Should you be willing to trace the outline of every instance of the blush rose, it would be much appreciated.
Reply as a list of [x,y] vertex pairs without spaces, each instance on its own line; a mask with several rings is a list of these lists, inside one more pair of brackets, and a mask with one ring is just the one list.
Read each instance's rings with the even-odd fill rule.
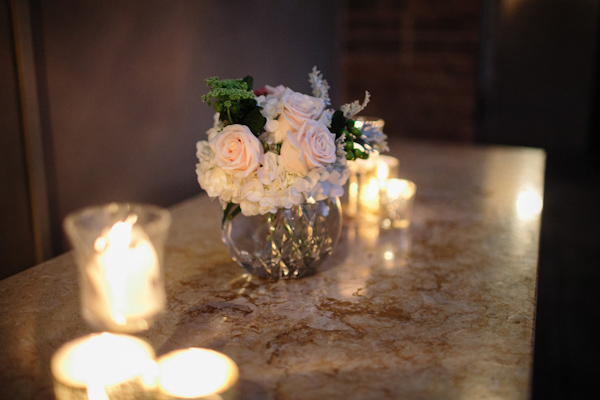
[[282,110],[281,114],[278,119],[279,125],[278,129],[279,135],[282,139],[286,136],[287,131],[294,132],[298,130],[307,120],[318,120],[325,108],[325,104],[323,100],[287,89],[281,98]]
[[336,149],[335,136],[323,123],[311,120],[307,120],[296,133],[288,132],[282,144],[280,153],[283,163],[286,167],[299,173],[304,174],[316,167],[323,167],[336,161]]
[[226,127],[213,138],[209,143],[210,146],[215,155],[215,161],[217,165],[227,173],[239,178],[245,178],[256,170],[263,161],[264,153],[263,147],[261,143],[253,134],[248,127],[244,125],[234,124]]

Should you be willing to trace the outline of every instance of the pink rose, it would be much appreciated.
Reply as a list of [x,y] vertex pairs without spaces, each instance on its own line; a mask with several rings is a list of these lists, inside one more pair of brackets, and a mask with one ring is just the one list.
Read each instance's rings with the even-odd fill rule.
[[263,146],[259,140],[255,137],[247,126],[235,124],[236,125],[228,125],[209,142],[211,148],[215,155],[215,161],[219,167],[227,173],[240,178],[246,177],[256,170],[262,162],[264,154]]
[[326,164],[334,163],[336,159],[336,150],[335,136],[325,125],[320,122],[311,120],[307,120],[296,133],[288,132],[283,141],[280,154],[285,166],[299,173],[304,174],[316,167],[322,167]]
[[281,99],[283,108],[279,119],[278,117],[280,136],[285,137],[287,131],[294,132],[298,130],[307,120],[318,120],[325,108],[324,100],[292,91],[288,89],[283,95]]

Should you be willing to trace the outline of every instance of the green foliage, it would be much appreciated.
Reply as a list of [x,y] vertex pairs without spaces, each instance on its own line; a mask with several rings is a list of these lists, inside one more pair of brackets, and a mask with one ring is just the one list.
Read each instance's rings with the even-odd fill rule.
[[[213,104],[211,99],[214,99],[215,103],[225,107],[230,108],[236,100],[249,99],[254,97],[252,90],[249,88],[248,83],[243,80],[230,79],[226,80],[220,80],[216,77],[206,78],[207,85],[210,89],[207,94],[202,96],[203,101],[209,105]],[[220,110],[224,109],[220,106]]]
[[344,132],[343,133],[345,126],[346,122],[346,118],[344,116],[342,111],[338,110],[339,111],[335,111],[332,117],[331,126],[331,127],[330,131],[336,135],[336,139],[340,137]]
[[253,79],[250,75],[242,79],[235,79],[219,80],[217,76],[206,79],[207,85],[210,89],[208,93],[202,96],[203,101],[210,105],[214,104],[214,108],[216,112],[220,113],[220,120],[228,122],[230,124],[240,124],[248,126],[253,133],[258,136],[262,130],[267,119],[260,114],[260,109],[254,99],[254,94],[252,90]]
[[243,116],[240,121],[241,124],[248,126],[251,131],[257,136],[259,136],[266,122],[266,118],[261,114],[259,107],[255,107]]
[[232,220],[235,216],[241,212],[241,208],[239,204],[232,203],[228,203],[223,213],[222,226],[223,227],[227,219],[228,220]]
[[[369,157],[369,153],[363,150],[366,144],[362,138],[361,139],[362,134],[361,130],[355,127],[355,121],[344,116],[342,111],[338,110],[332,115],[331,132],[336,135],[336,139],[345,134],[345,139],[344,141],[347,160],[366,159]],[[361,145],[358,147],[354,146],[355,143]]]

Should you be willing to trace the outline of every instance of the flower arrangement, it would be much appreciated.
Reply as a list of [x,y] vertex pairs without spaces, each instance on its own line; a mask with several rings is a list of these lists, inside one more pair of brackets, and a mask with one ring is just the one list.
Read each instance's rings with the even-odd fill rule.
[[370,98],[368,91],[362,104],[358,101],[346,104],[336,111],[330,108],[329,85],[315,66],[309,76],[313,96],[296,92],[282,85],[274,87],[268,86],[256,91],[252,90],[253,78],[223,80],[213,77],[206,80],[209,91],[202,99],[216,110],[213,127],[207,131],[208,139],[197,142],[197,156],[199,160],[196,170],[199,183],[209,196],[219,198],[224,210],[223,222],[227,218],[232,218],[240,212],[247,216],[275,213],[278,209],[329,198],[333,199],[343,195],[343,187],[349,176],[346,160],[367,159],[370,153],[387,150],[386,137],[379,131],[364,132],[354,126],[353,117],[365,108]]

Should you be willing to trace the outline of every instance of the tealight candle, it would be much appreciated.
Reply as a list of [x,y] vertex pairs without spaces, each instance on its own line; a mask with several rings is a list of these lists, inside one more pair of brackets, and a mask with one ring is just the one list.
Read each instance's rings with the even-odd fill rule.
[[367,212],[365,213],[376,214],[380,211],[380,187],[377,179],[373,177],[369,181],[368,185],[366,185],[360,193],[359,202],[360,209],[362,213]]
[[381,224],[383,228],[398,228],[405,229],[409,227],[411,222],[412,212],[416,190],[416,186],[414,182],[402,179],[388,179],[385,189],[382,190],[382,207],[383,211],[382,215]]
[[362,212],[361,208],[360,199],[364,197],[363,193],[367,188],[369,180],[374,174],[377,164],[374,160],[378,156],[375,154],[369,157],[371,158],[365,160],[359,159],[348,162],[348,167],[350,174],[348,179],[347,192],[345,196],[346,201],[343,202],[344,208],[344,215],[352,218],[356,217]]
[[399,160],[394,157],[386,155],[379,155],[377,159],[376,175],[381,189],[385,189],[388,179],[398,178],[399,168]]
[[153,318],[164,309],[166,300],[161,267],[162,251],[170,219],[167,211],[156,207],[113,203],[107,206],[95,207],[81,211],[67,217],[65,221],[65,228],[74,245],[76,258],[80,268],[82,313],[85,319],[96,327],[119,332],[135,332],[147,329]]
[[230,358],[216,351],[198,348],[190,348],[174,351],[163,356],[158,359],[158,371],[157,392],[165,399],[236,399],[236,385],[239,375],[238,367]]
[[94,247],[98,254],[86,267],[86,273],[93,290],[87,292],[83,299],[83,306],[110,326],[114,321],[117,331],[131,319],[148,319],[160,312],[164,306],[164,294],[161,286],[154,283],[161,280],[158,256],[155,249],[140,229],[135,229],[130,218],[124,222],[116,222],[107,234],[96,239]]
[[155,355],[151,346],[139,338],[121,334],[112,334],[104,332],[85,336],[64,344],[53,356],[51,362],[51,369],[54,380],[54,389],[57,400],[73,400],[77,399],[110,400],[143,398],[147,385],[152,384],[156,378],[157,370],[154,360]]

